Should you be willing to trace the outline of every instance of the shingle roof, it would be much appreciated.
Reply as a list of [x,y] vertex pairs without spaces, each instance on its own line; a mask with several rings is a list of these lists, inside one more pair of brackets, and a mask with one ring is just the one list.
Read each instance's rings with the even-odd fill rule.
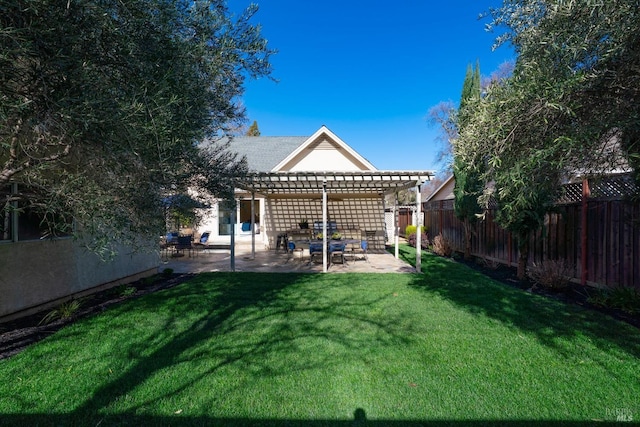
[[277,165],[307,140],[309,136],[242,136],[231,139],[229,147],[230,151],[237,153],[241,156],[246,156],[247,162],[250,170],[256,172],[269,172]]

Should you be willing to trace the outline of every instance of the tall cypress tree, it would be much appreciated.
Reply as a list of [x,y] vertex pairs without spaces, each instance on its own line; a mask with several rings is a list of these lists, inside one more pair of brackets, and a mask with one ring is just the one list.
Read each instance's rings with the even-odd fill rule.
[[[469,259],[471,255],[472,226],[477,220],[477,215],[482,212],[477,200],[483,189],[483,183],[480,178],[479,165],[469,165],[462,162],[454,153],[453,172],[455,181],[454,194],[454,212],[457,218],[463,221],[465,233],[465,259]],[[458,129],[462,129],[466,124],[470,113],[474,105],[481,98],[480,76],[479,63],[474,67],[468,66],[463,85],[458,115]]]

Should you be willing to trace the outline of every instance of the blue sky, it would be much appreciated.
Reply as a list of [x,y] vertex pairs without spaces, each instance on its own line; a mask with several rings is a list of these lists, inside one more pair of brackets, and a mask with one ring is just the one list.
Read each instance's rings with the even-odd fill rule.
[[488,75],[502,63],[515,57],[508,46],[491,51],[496,34],[484,31],[488,19],[478,20],[479,13],[500,5],[500,0],[453,0],[438,2],[423,0],[370,1],[352,0],[307,1],[303,0],[263,0],[258,2],[260,9],[252,22],[261,24],[263,35],[278,52],[272,59],[274,82],[268,79],[248,81],[243,101],[250,123],[255,119],[263,136],[310,136],[323,124],[381,170],[434,170],[442,168],[435,161],[440,145],[437,128],[429,124],[427,117],[428,109],[442,101],[452,100],[457,105],[467,65],[479,60],[482,75]]

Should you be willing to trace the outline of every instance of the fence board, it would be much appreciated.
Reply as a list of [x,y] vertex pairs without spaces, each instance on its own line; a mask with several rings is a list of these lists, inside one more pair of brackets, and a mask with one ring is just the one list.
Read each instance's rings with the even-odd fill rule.
[[[587,226],[587,282],[611,286],[618,285],[640,287],[640,202],[617,199],[589,199],[587,205],[587,223],[582,225],[582,210],[580,202],[559,205],[554,213],[548,214],[543,229],[532,236],[529,245],[529,263],[538,262],[548,259],[562,259],[572,268],[574,279],[580,281],[582,271],[581,228]],[[485,258],[512,265],[517,262],[518,252],[514,237],[495,223],[495,210],[488,210],[484,219],[475,225],[472,241],[472,254],[477,257]],[[424,205],[424,221],[432,238],[439,234],[448,238],[455,251],[464,252],[464,225],[454,216],[452,203],[432,202]]]

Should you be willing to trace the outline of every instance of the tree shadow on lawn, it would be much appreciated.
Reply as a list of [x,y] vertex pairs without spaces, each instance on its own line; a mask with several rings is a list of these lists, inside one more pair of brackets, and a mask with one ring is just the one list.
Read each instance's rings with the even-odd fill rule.
[[[317,352],[312,358],[290,359],[274,364],[274,355],[303,351],[309,353],[309,347],[299,349],[300,341],[316,338],[344,349],[351,357],[366,358],[368,349],[408,344],[411,329],[401,320],[402,312],[377,316],[370,315],[369,310],[387,297],[360,292],[355,300],[352,293],[345,293],[345,298],[326,297],[336,285],[329,279],[318,281],[318,276],[305,274],[216,273],[200,275],[190,282],[116,306],[103,326],[105,334],[111,330],[136,331],[136,322],[155,322],[152,327],[141,326],[139,331],[153,331],[147,336],[136,336],[119,343],[118,354],[129,363],[123,371],[93,392],[82,405],[66,414],[23,413],[1,414],[0,425],[143,425],[308,426],[409,426],[570,426],[585,425],[584,421],[578,422],[546,420],[428,420],[428,413],[423,420],[367,420],[365,408],[355,408],[353,419],[292,419],[224,418],[213,416],[192,416],[176,413],[173,417],[143,414],[162,399],[170,399],[229,365],[236,364],[251,370],[253,375],[273,377],[300,370],[339,365],[345,361],[334,354]],[[459,274],[446,261],[434,263],[429,259],[430,274],[417,276],[413,285],[429,292],[435,292],[478,314],[485,314],[538,334],[552,343],[549,327],[565,334],[572,333],[572,328],[563,329],[562,320],[535,320],[536,326],[529,325],[518,312],[532,303],[529,299],[516,293],[504,295],[498,288],[489,293],[474,283],[477,273],[469,271],[468,278],[458,279]],[[196,361],[204,366],[160,390],[154,390],[148,398],[122,410],[114,410],[113,405],[147,381],[171,368]],[[358,275],[332,279],[353,286]],[[352,334],[340,327],[341,319],[354,326]],[[445,283],[430,283],[449,273],[453,276]],[[213,399],[200,405],[216,408]],[[600,340],[600,329],[590,332]],[[492,296],[497,298],[495,303],[485,301]],[[133,311],[136,316],[118,316]],[[596,425],[614,425],[606,420]],[[250,332],[256,329],[263,331],[253,336]],[[298,290],[304,287],[304,299]],[[310,281],[315,286],[305,286]]]
[[[73,411],[77,418],[95,421],[98,413],[109,407],[158,373],[181,364],[199,364],[197,371],[189,372],[166,389],[153,393],[151,397],[126,410],[127,417],[141,410],[146,410],[158,401],[177,395],[225,366],[236,364],[248,370],[257,377],[274,377],[292,372],[338,365],[345,361],[331,352],[311,352],[309,347],[297,348],[304,343],[315,339],[346,349],[345,353],[365,357],[369,348],[383,346],[400,346],[406,343],[406,326],[399,326],[401,320],[392,315],[382,319],[367,315],[367,307],[377,304],[382,297],[369,297],[365,295],[358,299],[338,300],[324,298],[323,293],[333,285],[328,281],[306,287],[303,300],[295,289],[316,275],[300,274],[230,273],[201,274],[186,284],[154,294],[114,309],[144,313],[157,313],[157,318],[164,319],[153,327],[154,336],[138,337],[122,344],[119,352],[125,360],[132,361],[124,372],[98,389],[79,407]],[[345,332],[341,324],[341,320],[375,332],[367,335]],[[313,353],[311,357],[278,359],[275,355],[295,354],[297,352]],[[142,315],[140,322],[154,322],[154,316]],[[117,328],[136,330],[130,326],[120,324]],[[113,321],[117,323],[119,316],[114,312]],[[211,407],[216,407],[212,396]]]
[[[474,315],[485,316],[534,336],[543,344],[565,356],[575,357],[575,349],[566,348],[566,339],[572,340],[584,335],[601,350],[611,352],[614,348],[636,357],[640,357],[640,331],[631,325],[614,319],[599,312],[532,293],[497,282],[470,268],[451,259],[440,257],[430,253],[424,253],[422,257],[422,267],[423,275],[418,275],[412,285],[427,292],[436,294],[455,304]],[[416,255],[409,249],[400,247],[400,256],[408,262]]]
[[[595,426],[602,427],[617,426],[621,425],[619,421],[594,420],[593,422],[577,421],[533,420],[377,420],[367,419],[365,412],[362,408],[355,408],[353,419],[344,420],[322,419],[309,420],[293,419],[224,418],[201,416],[160,416],[131,414],[99,416],[98,425],[103,426],[123,425],[152,426],[156,427],[163,426],[183,427],[190,426],[219,426],[268,427],[448,427],[574,427]],[[0,425],[15,426],[37,425],[42,426],[79,425],[77,418],[72,414],[38,414],[34,415],[9,415],[0,419]],[[622,424],[626,426],[636,426],[640,424],[636,422],[629,421]]]

